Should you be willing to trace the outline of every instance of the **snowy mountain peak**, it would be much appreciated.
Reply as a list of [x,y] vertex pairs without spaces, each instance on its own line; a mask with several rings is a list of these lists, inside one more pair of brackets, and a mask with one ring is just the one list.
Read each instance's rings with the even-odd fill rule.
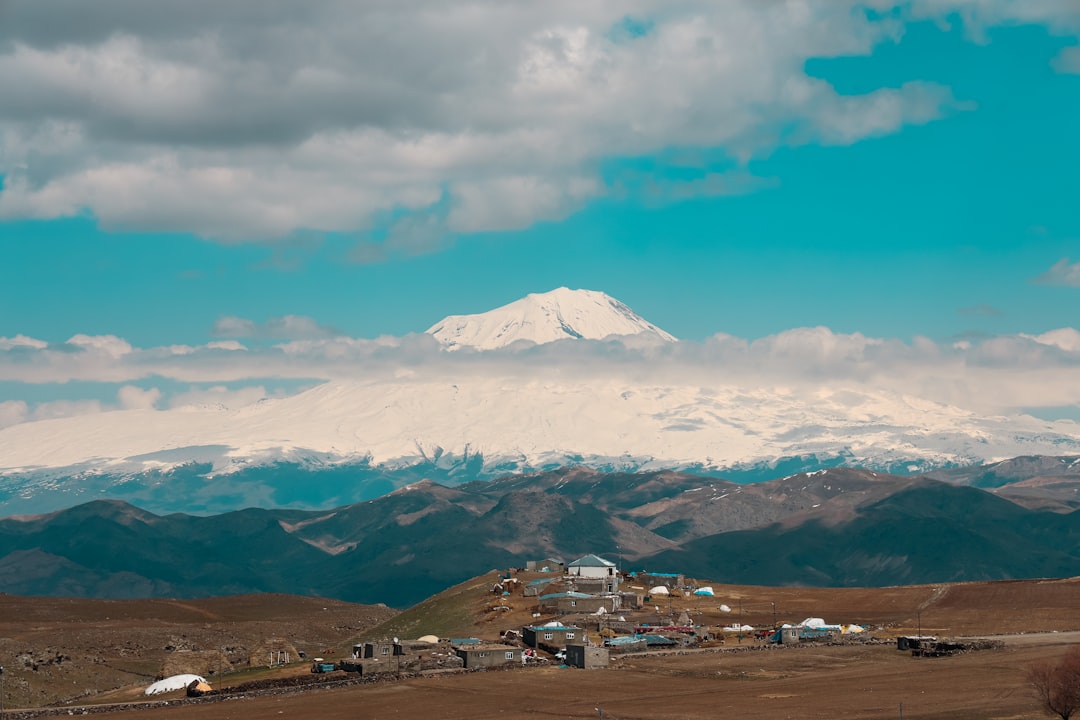
[[573,290],[563,287],[545,293],[533,294],[482,314],[448,316],[426,331],[450,349],[469,347],[484,350],[501,348],[522,340],[540,344],[565,339],[601,339],[609,336],[647,334],[666,341],[677,341],[674,337],[641,317],[623,303],[601,292],[588,290]]

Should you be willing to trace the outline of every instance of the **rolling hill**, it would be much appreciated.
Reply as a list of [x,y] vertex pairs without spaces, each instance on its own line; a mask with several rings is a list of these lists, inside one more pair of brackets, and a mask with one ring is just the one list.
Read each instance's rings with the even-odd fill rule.
[[498,568],[523,566],[527,559],[556,555],[571,558],[591,552],[612,556],[624,566],[680,572],[727,582],[846,586],[1080,575],[1080,514],[1067,508],[1031,509],[976,487],[841,468],[742,485],[679,473],[610,474],[579,468],[448,487],[424,480],[373,500],[325,511],[251,509],[208,516],[152,514],[120,501],[96,501],[47,515],[0,519],[0,580],[7,591],[22,594],[104,597],[187,597],[258,592],[283,592],[407,606],[462,580]]

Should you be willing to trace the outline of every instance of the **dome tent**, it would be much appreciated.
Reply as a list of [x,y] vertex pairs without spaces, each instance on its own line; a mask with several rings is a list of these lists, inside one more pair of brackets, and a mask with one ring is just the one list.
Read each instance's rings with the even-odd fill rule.
[[163,679],[152,684],[144,691],[144,695],[153,695],[186,689],[193,682],[207,683],[204,677],[192,674],[180,674]]

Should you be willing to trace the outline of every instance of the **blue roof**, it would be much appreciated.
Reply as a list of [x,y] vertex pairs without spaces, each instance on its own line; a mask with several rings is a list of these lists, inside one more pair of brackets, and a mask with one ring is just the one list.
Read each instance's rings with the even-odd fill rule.
[[679,577],[679,573],[671,573],[649,572],[643,572],[642,574],[652,577],[671,577],[669,578]]
[[591,595],[583,593],[570,591],[572,592],[567,592],[555,593],[544,595],[539,598],[541,600],[556,598],[569,598],[580,599],[593,597]]
[[678,643],[675,640],[661,635],[647,634],[643,636],[647,643],[647,644],[658,645],[673,645]]
[[451,639],[451,645],[477,645],[482,644],[480,640],[476,638],[455,638]]
[[644,636],[632,635],[626,636],[618,636],[605,640],[606,645],[614,646],[637,643],[643,640]]
[[527,586],[531,586],[546,585],[552,584],[556,580],[553,578],[542,578],[540,579],[534,580],[527,583]]
[[576,626],[556,625],[558,626],[535,626],[527,627],[526,629],[534,631],[553,631],[576,630],[581,629]]

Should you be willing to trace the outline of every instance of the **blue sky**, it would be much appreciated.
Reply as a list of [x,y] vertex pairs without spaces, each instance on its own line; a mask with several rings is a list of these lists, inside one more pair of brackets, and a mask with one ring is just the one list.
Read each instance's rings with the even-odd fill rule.
[[[57,347],[75,336],[112,336],[137,349],[238,341],[251,346],[337,335],[365,339],[422,331],[445,315],[478,312],[560,286],[604,290],[679,338],[698,342],[721,332],[751,341],[805,326],[911,344],[924,335],[940,346],[1080,327],[1080,139],[1080,11],[1071,2],[838,2],[551,4],[517,9],[441,3],[380,10],[349,5],[195,3],[166,11],[119,0],[98,2],[89,18],[74,3],[37,1],[0,4],[0,176],[0,338],[23,336]],[[109,396],[123,382],[162,388],[225,380],[164,373],[33,375],[24,356],[11,356],[0,379],[1,401],[50,402],[62,397]]]

